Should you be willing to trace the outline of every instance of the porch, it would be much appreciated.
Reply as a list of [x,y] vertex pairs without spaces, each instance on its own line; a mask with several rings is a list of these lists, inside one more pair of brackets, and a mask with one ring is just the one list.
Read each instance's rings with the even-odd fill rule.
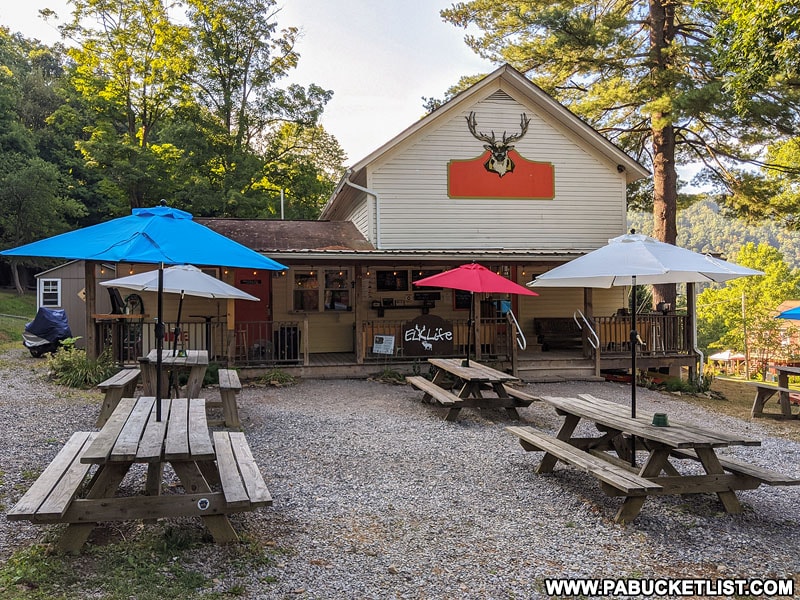
[[[402,342],[407,320],[373,320],[356,323],[352,329],[352,352],[311,352],[314,332],[306,318],[298,321],[261,321],[237,322],[234,329],[229,329],[225,320],[181,323],[179,334],[175,337],[175,323],[166,323],[165,348],[208,350],[211,362],[240,369],[253,378],[278,368],[293,375],[311,378],[364,378],[386,369],[407,373],[425,371],[427,356],[408,356]],[[630,317],[598,317],[588,320],[591,330],[572,318],[540,319],[526,331],[521,329],[513,318],[477,318],[469,356],[528,381],[553,381],[596,378],[604,371],[627,370],[630,366]],[[637,365],[639,369],[695,367],[697,357],[691,346],[691,333],[686,315],[657,314],[638,316],[636,328],[643,343],[637,347]],[[139,357],[155,347],[155,330],[153,323],[98,322],[98,339],[121,364],[136,364]],[[453,320],[453,352],[441,356],[452,357],[467,356],[468,320]],[[570,342],[560,347],[536,331],[561,329]]]

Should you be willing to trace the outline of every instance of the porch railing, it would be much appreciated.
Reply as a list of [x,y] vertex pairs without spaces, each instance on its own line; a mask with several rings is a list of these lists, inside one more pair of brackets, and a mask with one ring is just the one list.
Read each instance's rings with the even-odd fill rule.
[[[308,336],[304,333],[307,328],[303,321],[237,322],[234,329],[228,330],[226,321],[210,319],[206,322],[182,322],[176,338],[174,322],[165,322],[164,349],[208,350],[210,361],[234,365],[285,365],[308,364],[307,348],[303,345]],[[120,320],[97,321],[98,352],[108,349],[119,364],[136,364],[140,358],[156,347],[155,323],[151,320]]]
[[[636,329],[644,344],[640,349],[643,354],[687,354],[691,352],[690,335],[688,324],[688,317],[684,315],[665,315],[659,314],[637,315],[636,324]],[[594,317],[595,329],[600,339],[600,351],[604,354],[630,352],[631,317],[615,316],[613,317]]]

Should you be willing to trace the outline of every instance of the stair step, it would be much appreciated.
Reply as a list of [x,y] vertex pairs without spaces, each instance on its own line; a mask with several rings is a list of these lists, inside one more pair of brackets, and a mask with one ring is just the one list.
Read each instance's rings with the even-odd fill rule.
[[539,383],[571,381],[600,381],[604,379],[595,375],[594,360],[571,357],[544,358],[540,354],[536,360],[519,360],[517,367],[517,377],[526,382],[535,382]]

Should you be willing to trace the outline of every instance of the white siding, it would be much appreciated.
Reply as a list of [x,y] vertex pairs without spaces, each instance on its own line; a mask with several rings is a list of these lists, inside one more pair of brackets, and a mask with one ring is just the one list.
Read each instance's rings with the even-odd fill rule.
[[[450,119],[423,135],[409,140],[370,168],[369,187],[380,194],[381,246],[386,249],[571,249],[589,249],[601,246],[610,238],[625,233],[625,180],[611,163],[585,148],[575,137],[545,121],[532,106],[522,104],[501,90],[477,103],[465,107]],[[447,166],[450,159],[473,159],[484,152],[483,144],[468,132],[465,117],[475,110],[479,131],[494,131],[499,138],[503,131],[518,132],[521,112],[531,118],[527,134],[514,145],[519,154],[529,160],[553,163],[555,171],[555,198],[550,200],[504,199],[450,199],[447,194]]]
[[375,212],[370,209],[370,204],[371,198],[365,194],[362,194],[362,200],[355,204],[352,209],[343,220],[352,222],[363,236],[372,241],[372,233],[375,231],[374,226],[374,218],[371,213]]

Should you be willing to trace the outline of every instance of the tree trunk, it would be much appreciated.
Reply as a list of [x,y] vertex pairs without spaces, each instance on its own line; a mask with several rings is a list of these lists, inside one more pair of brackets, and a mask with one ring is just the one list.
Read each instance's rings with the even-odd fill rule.
[[[654,186],[653,215],[654,219],[653,236],[657,240],[675,245],[677,238],[677,172],[675,166],[675,143],[673,126],[669,125],[659,129],[653,129]],[[653,309],[660,302],[670,303],[674,309],[677,295],[675,284],[653,285]],[[654,120],[664,117],[653,115]]]
[[10,265],[14,284],[17,294],[20,296],[24,295],[24,289],[20,281],[19,275],[18,266],[17,262],[12,260]]
[[[650,115],[653,140],[653,169],[654,187],[653,210],[654,224],[653,237],[662,242],[675,244],[677,237],[677,173],[675,163],[675,135],[671,113],[658,111]],[[674,4],[669,0],[650,0],[650,51],[652,63],[651,67],[654,84],[654,97],[666,93],[670,85],[669,71],[672,66],[669,49],[674,39],[675,29]],[[660,302],[669,303],[674,308],[677,295],[674,283],[653,286],[653,308]]]

